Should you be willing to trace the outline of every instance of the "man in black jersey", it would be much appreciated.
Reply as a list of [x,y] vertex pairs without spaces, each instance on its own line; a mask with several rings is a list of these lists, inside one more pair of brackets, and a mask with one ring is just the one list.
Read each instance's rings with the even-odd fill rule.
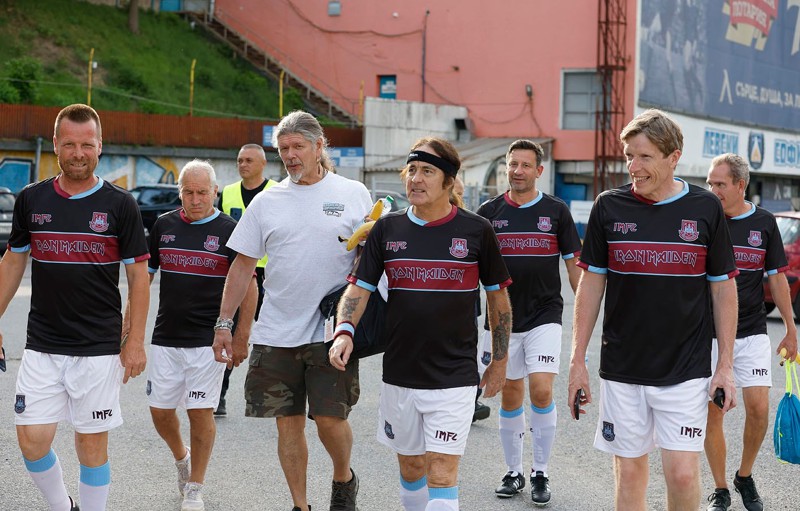
[[[155,428],[172,452],[178,471],[178,489],[183,496],[182,511],[202,511],[204,507],[202,496],[204,480],[215,439],[216,429],[212,412],[218,400],[225,365],[215,361],[212,348],[215,320],[219,310],[225,278],[237,253],[225,246],[236,225],[234,220],[214,207],[217,188],[214,168],[207,162],[193,159],[182,168],[178,180],[182,208],[159,216],[151,231],[149,269],[151,282],[161,269],[159,309],[151,344],[147,391],[151,414]],[[251,279],[248,291],[239,309],[238,322],[234,331],[234,346],[246,350],[257,299],[255,279]],[[184,446],[176,407],[185,407],[190,423],[190,447]]]
[[[529,414],[533,453],[530,476],[532,501],[535,505],[546,506],[551,498],[548,472],[548,463],[556,435],[557,409],[553,400],[553,385],[560,363],[563,303],[558,259],[564,259],[571,287],[576,290],[581,270],[575,265],[582,245],[569,209],[564,202],[537,189],[536,182],[544,170],[542,164],[543,148],[530,140],[517,140],[510,145],[506,155],[507,176],[510,190],[482,204],[476,213],[490,220],[498,237],[503,256],[514,283],[508,288],[513,312],[513,323],[509,349],[509,361],[499,417],[500,440],[508,470],[495,492],[499,498],[511,498],[524,488],[523,452],[526,423],[523,405],[526,375],[531,402]],[[481,366],[490,359],[490,340],[487,323],[484,333],[484,349],[479,351]]]
[[[0,314],[4,313],[21,281],[30,252],[32,293],[26,347],[18,375],[14,410],[18,441],[29,473],[51,509],[79,509],[66,492],[60,461],[51,447],[59,421],[68,420],[75,428],[75,445],[80,465],[80,503],[87,511],[105,509],[111,478],[108,451],[108,431],[123,423],[119,403],[120,384],[140,374],[145,367],[144,333],[149,300],[144,230],[135,200],[128,192],[94,175],[102,148],[100,116],[88,105],[74,104],[60,111],[55,122],[53,144],[61,172],[57,176],[26,186],[16,199],[10,244],[0,265]],[[124,263],[128,283],[129,325],[123,332],[119,280],[119,264]]]
[[[458,466],[465,447],[474,410],[475,393],[479,382],[487,397],[493,397],[504,384],[511,319],[511,310],[506,289],[511,282],[491,226],[486,219],[452,205],[449,199],[460,164],[458,153],[449,142],[435,138],[420,139],[413,147],[402,175],[411,207],[383,217],[373,226],[357,269],[339,305],[334,341],[328,356],[333,367],[345,371],[352,351],[352,336],[364,310],[369,294],[375,290],[384,271],[387,277],[389,293],[385,332],[389,337],[384,362],[379,415],[378,440],[397,452],[401,478],[400,499],[406,511],[449,511],[458,509]],[[477,370],[477,334],[475,311],[479,283],[485,285],[493,342],[493,359],[480,380]]]
[[[596,200],[590,216],[578,266],[584,269],[576,295],[573,340],[568,389],[570,411],[580,388],[585,394],[580,403],[590,403],[592,397],[585,360],[586,351],[604,294],[605,302],[600,368],[600,407],[594,447],[614,455],[616,509],[646,510],[646,493],[649,475],[648,454],[656,447],[660,448],[667,490],[667,510],[698,509],[700,500],[699,456],[703,446],[708,400],[719,387],[725,392],[723,412],[736,405],[732,368],[733,347],[736,325],[736,268],[729,234],[720,202],[711,192],[673,177],[684,144],[680,127],[662,111],[648,110],[633,119],[621,132],[631,184],[604,192]],[[717,332],[719,355],[715,373],[711,378],[712,325]]]
[[[237,167],[241,180],[225,186],[219,195],[220,210],[238,221],[255,196],[262,191],[276,184],[273,180],[264,177],[264,171],[266,167],[266,157],[262,146],[255,144],[247,144],[241,147],[237,159]],[[256,271],[256,282],[258,293],[258,301],[256,307],[255,320],[257,320],[263,300],[264,269],[267,262],[267,255],[257,262]],[[215,416],[227,416],[226,403],[226,395],[229,385],[229,379],[233,368],[226,368],[223,380],[218,406],[214,412]]]
[[[784,273],[788,268],[782,240],[774,216],[768,211],[745,200],[745,192],[749,183],[748,163],[739,155],[727,153],[713,158],[707,180],[710,189],[721,201],[727,220],[739,274],[736,278],[739,310],[733,362],[734,378],[737,386],[741,387],[746,416],[743,437],[743,446],[740,464],[732,483],[741,496],[747,511],[760,511],[764,508],[752,477],[752,469],[769,424],[769,389],[771,385],[771,343],[767,335],[766,312],[764,305],[763,277],[766,272],[771,292],[784,323],[786,333],[776,349],[776,354],[785,348],[789,359],[794,359],[797,349],[797,331],[794,321],[788,282]],[[715,484],[715,490],[709,497],[708,511],[726,511],[732,502],[726,479],[726,445],[723,427],[723,412],[711,401],[708,406],[708,418],[705,449]],[[715,341],[712,353],[712,369],[717,355]]]

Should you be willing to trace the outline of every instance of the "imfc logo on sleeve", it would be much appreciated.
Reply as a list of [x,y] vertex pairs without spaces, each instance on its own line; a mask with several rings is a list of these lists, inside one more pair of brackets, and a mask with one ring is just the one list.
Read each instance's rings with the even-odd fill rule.
[[466,239],[458,238],[452,238],[451,245],[449,249],[450,254],[454,257],[459,258],[465,258],[468,254],[467,242]]
[[107,213],[93,212],[93,217],[89,224],[90,229],[94,231],[100,233],[107,231],[109,226],[108,224]]
[[692,242],[698,239],[699,235],[697,221],[686,220],[682,220],[682,224],[679,233],[680,238],[688,242]]
[[203,245],[206,250],[214,252],[218,251],[220,247],[219,238],[218,236],[214,236],[208,235],[206,240]]

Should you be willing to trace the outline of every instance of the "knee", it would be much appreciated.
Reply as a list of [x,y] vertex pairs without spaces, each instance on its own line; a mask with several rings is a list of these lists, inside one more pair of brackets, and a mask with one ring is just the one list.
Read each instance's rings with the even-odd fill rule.
[[767,423],[769,415],[769,404],[768,400],[753,400],[748,402],[746,408],[746,420],[751,421],[755,421],[759,423]]
[[699,480],[699,474],[697,467],[685,466],[682,468],[666,472],[665,474],[665,478],[669,487],[673,489],[685,489],[692,488],[698,484]]
[[531,401],[534,406],[541,409],[549,407],[553,403],[552,393],[552,389],[549,387],[544,386],[534,389],[531,393]]
[[437,455],[433,453],[429,454],[428,471],[428,483],[430,487],[449,487],[456,486],[458,477],[459,456],[447,455]]
[[401,456],[399,461],[401,476],[406,482],[414,482],[419,481],[422,477],[426,476],[426,465],[424,456]]

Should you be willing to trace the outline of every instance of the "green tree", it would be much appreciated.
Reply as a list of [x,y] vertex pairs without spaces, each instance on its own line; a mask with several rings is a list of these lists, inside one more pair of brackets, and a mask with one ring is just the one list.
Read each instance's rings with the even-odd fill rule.
[[35,104],[38,98],[40,83],[43,75],[42,64],[37,59],[30,57],[21,57],[23,58],[11,59],[5,63],[6,73],[10,81],[11,86],[17,91],[20,103]]

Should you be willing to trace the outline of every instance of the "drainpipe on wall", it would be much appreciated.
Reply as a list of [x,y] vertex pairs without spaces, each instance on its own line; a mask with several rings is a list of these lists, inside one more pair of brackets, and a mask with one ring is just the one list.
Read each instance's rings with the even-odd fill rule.
[[37,137],[36,142],[36,146],[34,166],[30,171],[29,182],[30,183],[36,182],[38,180],[37,177],[39,173],[41,154],[43,139],[42,137]]
[[210,22],[214,19],[215,5],[215,0],[210,0],[209,3],[209,9],[208,18]]

